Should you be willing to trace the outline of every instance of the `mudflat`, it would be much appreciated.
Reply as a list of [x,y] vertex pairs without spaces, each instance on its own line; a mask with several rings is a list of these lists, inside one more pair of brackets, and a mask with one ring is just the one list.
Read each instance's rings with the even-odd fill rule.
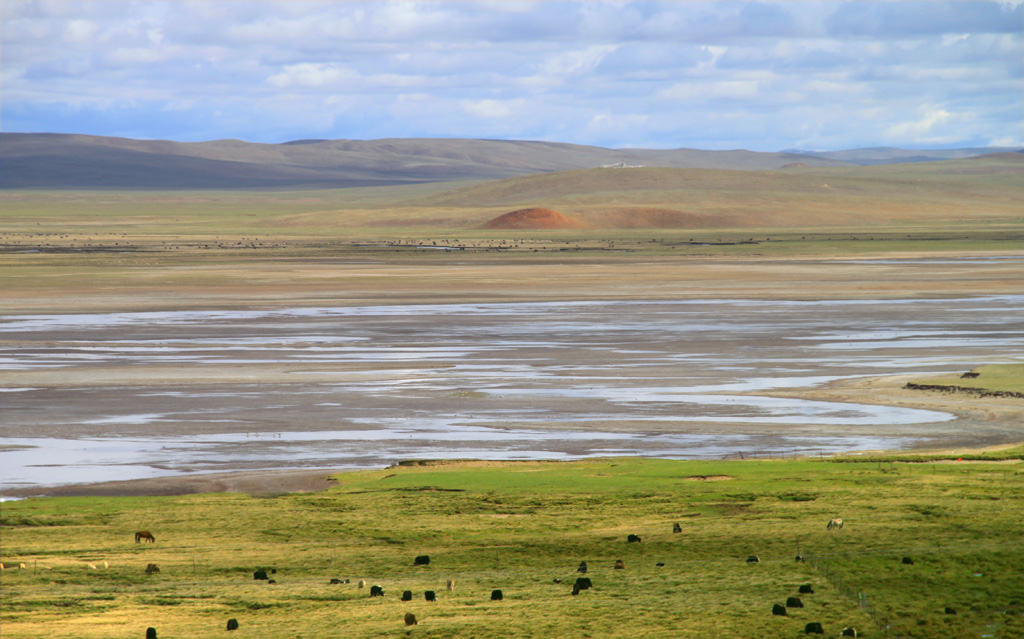
[[[883,380],[897,374],[950,374],[1019,357],[1024,270],[1017,164],[978,163],[767,175],[653,172],[672,183],[658,191],[645,182],[593,193],[595,175],[552,176],[452,190],[444,186],[281,193],[229,192],[12,192],[2,194],[6,214],[0,232],[0,390],[7,419],[0,455],[47,479],[6,478],[5,495],[94,480],[140,479],[142,489],[118,483],[94,490],[288,490],[319,485],[322,469],[378,467],[423,456],[562,459],[605,454],[711,457],[996,444],[1023,440],[1014,402],[907,393]],[[488,221],[527,207],[548,208],[584,222],[588,228],[486,230]],[[257,472],[244,481],[224,479],[226,471]]]
[[[450,294],[451,287],[468,290],[449,270],[433,269],[441,294],[429,305],[420,294],[394,294],[392,264],[378,270],[382,289],[365,298],[321,299],[297,283],[284,296],[251,297],[264,303],[224,301],[210,308],[167,308],[167,300],[148,292],[118,312],[116,303],[90,313],[48,313],[45,307],[7,316],[0,328],[8,363],[0,375],[6,408],[17,418],[6,425],[7,452],[32,467],[44,467],[49,481],[6,481],[6,495],[53,494],[52,484],[82,484],[81,474],[60,479],[62,470],[86,465],[108,480],[134,477],[140,480],[62,489],[93,494],[163,494],[202,491],[278,492],[322,487],[331,469],[382,467],[410,457],[563,459],[621,455],[708,458],[811,454],[890,448],[943,448],[994,445],[1022,440],[1019,400],[953,397],[906,391],[892,373],[910,370],[918,377],[1011,360],[1019,342],[1024,255],[960,255],[704,262],[644,260],[591,271],[601,260],[567,263],[579,279],[604,277],[602,286],[553,277],[536,280],[520,277],[526,265],[495,260],[489,268],[517,286],[493,286],[494,296]],[[715,268],[732,269],[731,287],[713,294],[710,280],[690,289],[679,282]],[[103,456],[104,444],[114,441],[133,451],[134,457]],[[964,283],[960,295],[941,288],[944,276]],[[805,273],[818,284],[786,280],[781,274]],[[625,274],[643,272],[627,296]],[[476,286],[485,271],[464,271]],[[235,479],[224,471],[245,471]]]
[[392,257],[373,252],[341,258],[321,254],[313,257],[266,257],[227,260],[221,255],[199,255],[182,263],[163,257],[124,256],[111,264],[109,255],[98,261],[57,255],[25,256],[0,255],[5,276],[0,283],[0,301],[6,314],[230,308],[347,305],[592,300],[766,299],[876,299],[954,297],[1021,293],[1024,250],[959,252],[886,252],[832,256],[708,256],[692,250],[689,255],[568,253],[559,257],[516,254],[498,257],[453,252]]

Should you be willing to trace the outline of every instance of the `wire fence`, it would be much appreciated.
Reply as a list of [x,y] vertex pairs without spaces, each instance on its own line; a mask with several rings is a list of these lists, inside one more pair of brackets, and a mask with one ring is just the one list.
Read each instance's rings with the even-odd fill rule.
[[823,558],[812,554],[804,555],[804,560],[814,568],[842,595],[855,602],[862,611],[870,617],[885,639],[910,639],[909,637],[894,632],[887,616],[878,610],[870,598],[868,594],[845,583],[841,574],[835,571],[829,563]]

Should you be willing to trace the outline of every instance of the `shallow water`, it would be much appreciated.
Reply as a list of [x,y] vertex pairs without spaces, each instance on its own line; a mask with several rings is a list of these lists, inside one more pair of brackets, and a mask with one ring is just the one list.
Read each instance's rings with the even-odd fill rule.
[[[7,488],[197,472],[292,467],[372,467],[410,458],[562,459],[614,455],[708,458],[738,454],[799,454],[916,446],[957,432],[953,416],[935,411],[766,397],[748,393],[812,386],[857,376],[897,373],[963,371],[988,362],[1024,359],[1024,295],[955,300],[602,302],[383,306],[226,311],[194,311],[0,317],[0,371],[102,372],[139,373],[139,383],[64,385],[13,383],[0,391],[0,483]],[[197,381],[159,379],[162,371],[194,371]],[[202,378],[206,371],[243,371],[238,379]]]

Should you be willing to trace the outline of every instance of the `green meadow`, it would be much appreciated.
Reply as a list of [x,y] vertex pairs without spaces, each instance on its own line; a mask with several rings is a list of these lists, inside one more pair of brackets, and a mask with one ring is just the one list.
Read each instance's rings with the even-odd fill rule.
[[978,376],[971,378],[964,378],[959,375],[936,376],[926,380],[927,384],[947,385],[993,392],[1003,391],[1020,392],[1024,389],[1024,364],[1001,364],[977,367],[971,371]]
[[[3,562],[17,567],[3,571],[3,637],[144,637],[149,626],[162,638],[223,636],[230,618],[240,622],[232,637],[723,637],[778,638],[803,636],[806,623],[819,622],[828,637],[854,626],[861,637],[1024,637],[1024,449],[1018,446],[987,462],[946,460],[912,463],[855,460],[676,461],[649,459],[607,459],[572,462],[480,462],[424,463],[336,475],[337,486],[325,492],[275,495],[208,494],[171,497],[44,498],[4,503],[1,517]],[[593,588],[571,594],[581,561],[586,561]],[[797,596],[804,604],[779,617],[771,610]],[[136,530],[153,531],[155,544],[135,543]],[[842,529],[825,530],[833,517],[844,518]],[[369,597],[372,584],[383,587],[384,597]],[[405,613],[413,613],[420,624],[406,627]],[[275,583],[252,578],[262,568]],[[430,565],[413,565],[419,555],[429,555]],[[428,589],[437,592],[437,602],[424,601]],[[151,562],[161,571],[145,574]]]

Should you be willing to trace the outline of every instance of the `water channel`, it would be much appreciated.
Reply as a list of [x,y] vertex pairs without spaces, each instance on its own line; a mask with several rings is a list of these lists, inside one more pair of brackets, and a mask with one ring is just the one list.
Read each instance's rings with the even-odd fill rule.
[[810,387],[861,376],[962,371],[990,362],[1024,361],[1024,295],[962,299],[835,301],[572,302],[267,309],[10,316],[0,318],[0,487],[15,488],[217,471],[292,468],[367,468],[417,458],[550,459],[635,455],[681,458],[718,458],[734,455],[826,454],[856,450],[921,446],[959,430],[955,416],[939,411],[773,397],[772,390]]

